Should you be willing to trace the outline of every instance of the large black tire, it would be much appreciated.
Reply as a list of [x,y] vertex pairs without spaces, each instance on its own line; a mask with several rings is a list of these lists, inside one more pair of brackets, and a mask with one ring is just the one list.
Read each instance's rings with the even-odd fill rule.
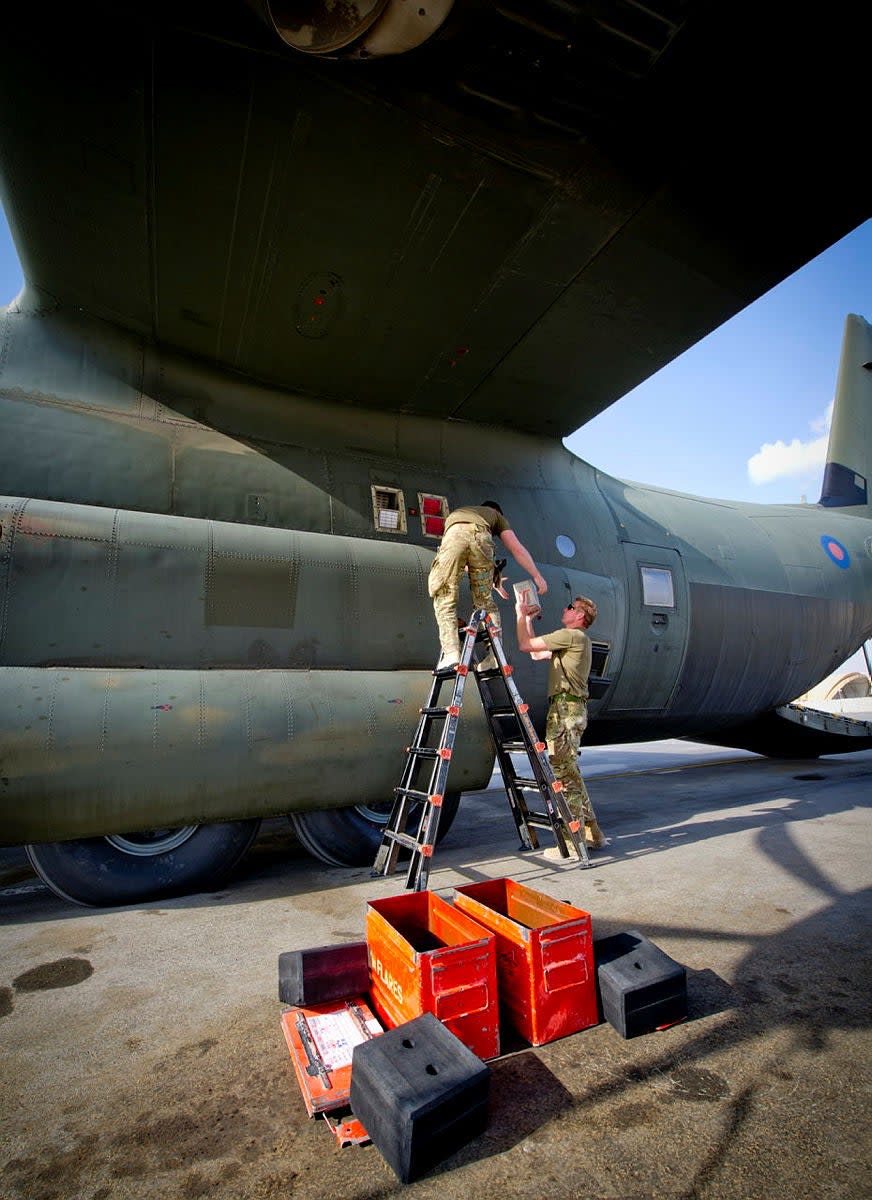
[[[340,808],[291,814],[290,818],[299,841],[309,853],[328,865],[351,867],[373,865],[392,806],[391,801],[381,805]],[[440,816],[437,844],[446,836],[458,811],[461,793],[451,792],[445,795]],[[416,829],[419,812],[416,805],[411,811],[407,829]]]
[[243,857],[257,834],[260,819],[237,821],[51,843],[30,844],[25,847],[29,860],[39,876],[54,893],[65,900],[88,906],[116,906],[150,901],[177,895],[212,889],[222,882]]

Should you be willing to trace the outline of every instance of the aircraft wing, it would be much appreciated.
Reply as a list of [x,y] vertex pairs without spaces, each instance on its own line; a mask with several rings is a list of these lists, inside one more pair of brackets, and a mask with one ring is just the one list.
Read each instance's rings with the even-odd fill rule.
[[[24,303],[75,305],[194,356],[293,391],[362,407],[487,423],[556,435],[568,434],[866,218],[871,211],[859,121],[865,42],[836,4],[824,12],[695,0],[538,0],[496,5],[457,1],[437,35],[412,52],[371,62],[324,60],[289,49],[243,0],[176,3],[130,7],[102,3],[14,5],[5,13],[0,65],[2,196],[29,289]],[[839,87],[815,86],[835,71]]]

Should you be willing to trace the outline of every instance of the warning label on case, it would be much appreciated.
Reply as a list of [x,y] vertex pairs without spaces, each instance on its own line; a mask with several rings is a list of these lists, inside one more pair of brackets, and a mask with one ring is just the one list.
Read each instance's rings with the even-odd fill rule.
[[[341,1068],[350,1066],[354,1047],[368,1039],[360,1025],[349,1010],[345,1009],[334,1013],[311,1015],[307,1017],[307,1023],[319,1054],[327,1070],[331,1072]],[[365,1021],[369,1038],[381,1033],[381,1027],[375,1019]]]

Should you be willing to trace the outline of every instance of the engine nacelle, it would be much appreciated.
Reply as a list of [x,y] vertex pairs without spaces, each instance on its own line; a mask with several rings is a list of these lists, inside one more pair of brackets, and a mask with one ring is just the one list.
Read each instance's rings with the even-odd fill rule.
[[339,3],[334,0],[249,0],[250,5],[278,35],[285,44],[300,52],[321,57],[363,60],[404,53],[421,45],[441,27],[453,6],[454,0],[355,0],[349,3]]

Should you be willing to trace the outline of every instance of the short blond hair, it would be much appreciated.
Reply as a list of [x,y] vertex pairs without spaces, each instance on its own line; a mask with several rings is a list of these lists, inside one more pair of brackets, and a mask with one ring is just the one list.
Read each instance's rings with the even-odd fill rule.
[[582,596],[576,596],[573,600],[573,607],[579,609],[584,612],[587,618],[587,626],[590,627],[596,619],[598,614],[598,608],[596,604],[592,599]]

